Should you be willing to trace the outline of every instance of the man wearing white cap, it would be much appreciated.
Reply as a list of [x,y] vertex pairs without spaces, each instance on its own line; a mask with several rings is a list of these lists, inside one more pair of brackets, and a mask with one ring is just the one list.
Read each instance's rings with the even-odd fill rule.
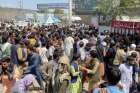
[[70,61],[72,59],[73,47],[74,41],[73,37],[69,36],[65,38],[64,43],[64,48],[65,54],[69,57]]
[[135,49],[136,49],[136,45],[135,44],[131,44],[130,47],[129,52],[128,50],[128,55],[130,55],[134,52],[136,52]]
[[[135,66],[134,64],[133,68],[139,68],[139,59],[140,55],[139,54],[136,50],[136,45],[135,44],[131,44],[130,47],[130,49],[128,53],[128,56],[133,56],[135,61]],[[138,73],[137,72],[133,72],[135,73],[135,77],[134,77],[137,82],[138,80]]]
[[104,42],[100,42],[102,43],[98,46],[97,47],[97,53],[100,61],[103,62],[104,62],[104,58],[106,54],[107,50],[107,43],[103,41]]
[[103,56],[106,56],[107,48],[106,50],[107,44],[106,42],[102,42],[101,44],[103,47]]

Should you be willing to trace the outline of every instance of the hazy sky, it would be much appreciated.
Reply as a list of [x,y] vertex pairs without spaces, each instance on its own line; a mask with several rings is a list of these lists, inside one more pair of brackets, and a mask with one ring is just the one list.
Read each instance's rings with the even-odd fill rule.
[[[40,3],[66,3],[69,1],[67,0],[23,0],[23,8],[28,9],[36,9],[37,8],[37,4]],[[11,7],[18,8],[20,6],[19,1],[20,0],[0,0],[0,6],[5,7]]]

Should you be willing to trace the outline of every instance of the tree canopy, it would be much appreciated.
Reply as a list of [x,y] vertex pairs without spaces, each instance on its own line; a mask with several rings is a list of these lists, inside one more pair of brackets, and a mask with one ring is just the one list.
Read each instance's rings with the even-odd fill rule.
[[130,10],[128,9],[132,7],[136,7],[136,4],[137,6],[140,2],[140,0],[100,0],[97,6],[97,11],[103,15],[105,16],[109,15],[113,17],[114,17],[124,14],[128,11]]
[[106,25],[107,24],[109,23],[110,25],[111,20],[115,19],[117,16],[126,15],[124,14],[128,15],[127,14],[129,10],[129,9],[137,7],[139,4],[140,6],[140,0],[99,0],[99,1],[96,8],[96,12],[98,13],[99,19],[99,24],[100,22],[100,16],[103,16],[103,19]]

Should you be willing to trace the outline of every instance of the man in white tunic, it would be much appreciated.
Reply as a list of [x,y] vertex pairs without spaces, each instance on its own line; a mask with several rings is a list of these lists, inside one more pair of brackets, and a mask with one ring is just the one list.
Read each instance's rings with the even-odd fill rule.
[[132,84],[132,79],[133,69],[132,65],[134,64],[134,58],[130,56],[128,56],[127,61],[127,63],[125,63],[121,64],[119,68],[121,72],[121,78],[120,83],[123,87],[124,93],[129,93],[130,88]]
[[64,46],[65,54],[69,57],[70,61],[72,59],[73,49],[74,40],[73,37],[69,36],[65,38],[64,42]]

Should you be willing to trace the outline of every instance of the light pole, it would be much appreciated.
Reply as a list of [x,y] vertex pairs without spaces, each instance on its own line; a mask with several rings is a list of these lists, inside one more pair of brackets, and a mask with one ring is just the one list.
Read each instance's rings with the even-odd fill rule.
[[23,0],[18,0],[19,4],[19,8],[22,9],[23,7]]
[[23,11],[23,0],[18,0],[19,4],[19,17],[20,15],[19,19],[22,20],[23,20],[23,14],[24,16]]
[[72,5],[73,1],[71,0],[69,0],[69,24],[70,26],[72,22],[71,17],[72,19]]

